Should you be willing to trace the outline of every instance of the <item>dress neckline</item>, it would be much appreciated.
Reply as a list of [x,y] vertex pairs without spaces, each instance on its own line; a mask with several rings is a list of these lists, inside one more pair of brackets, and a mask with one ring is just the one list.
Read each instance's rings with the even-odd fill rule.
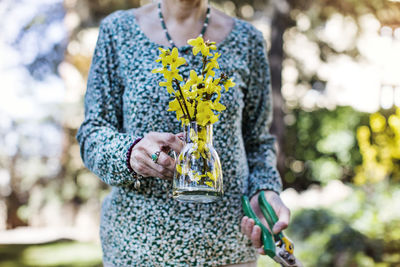
[[[157,48],[160,47],[164,49],[171,49],[174,47],[161,44],[159,44],[151,40],[144,32],[139,25],[136,18],[134,11],[134,9],[129,10],[129,12],[131,16],[133,21],[133,24],[136,29],[143,37],[146,41],[147,42],[151,44]],[[238,27],[238,19],[234,17],[232,17],[233,21],[233,26],[231,30],[225,38],[221,41],[217,43],[216,42],[217,49],[219,49],[225,45],[229,43],[229,42],[233,37]],[[188,44],[183,46],[177,47],[179,51],[180,50],[185,50],[190,48],[192,47]]]

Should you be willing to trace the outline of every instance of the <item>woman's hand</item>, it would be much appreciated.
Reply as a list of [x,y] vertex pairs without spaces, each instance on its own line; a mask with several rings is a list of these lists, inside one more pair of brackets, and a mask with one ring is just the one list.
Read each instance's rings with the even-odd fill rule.
[[[277,193],[273,191],[265,190],[260,193],[264,193],[267,200],[274,210],[279,219],[277,223],[273,227],[272,231],[274,234],[278,233],[287,227],[289,223],[290,215],[290,210],[286,207]],[[244,215],[241,222],[241,231],[252,241],[253,245],[257,249],[259,254],[265,255],[263,248],[263,244],[261,238],[261,228],[255,224],[254,220]],[[261,210],[258,203],[258,193],[252,197],[250,201],[251,206],[257,216],[264,225],[269,228],[267,223],[265,219],[262,214]]]
[[[131,153],[130,162],[132,169],[137,173],[145,177],[157,177],[168,180],[172,179],[174,172],[175,164],[175,160],[167,154],[172,149],[178,154],[179,154],[184,144],[181,139],[183,136],[183,132],[175,135],[171,133],[154,132],[150,132],[143,137],[133,148]],[[160,151],[160,153],[156,164],[150,156],[158,151]]]

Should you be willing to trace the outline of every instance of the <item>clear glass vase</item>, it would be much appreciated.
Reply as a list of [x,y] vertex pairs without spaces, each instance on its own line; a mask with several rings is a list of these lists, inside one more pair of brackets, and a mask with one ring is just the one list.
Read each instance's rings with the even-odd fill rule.
[[185,145],[177,159],[173,182],[173,197],[179,201],[186,202],[208,203],[216,201],[223,195],[223,182],[222,171],[219,157],[212,144],[213,134],[212,125],[200,126],[195,122],[191,122],[185,129]]

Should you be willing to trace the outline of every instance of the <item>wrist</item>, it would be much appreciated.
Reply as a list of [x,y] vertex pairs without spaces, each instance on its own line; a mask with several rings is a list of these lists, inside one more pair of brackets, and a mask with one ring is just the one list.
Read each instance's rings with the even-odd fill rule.
[[130,162],[131,160],[132,148],[133,150],[134,146],[143,138],[137,138],[130,146],[127,152],[126,159],[126,163],[128,168],[131,173],[136,174],[136,173],[133,169]]

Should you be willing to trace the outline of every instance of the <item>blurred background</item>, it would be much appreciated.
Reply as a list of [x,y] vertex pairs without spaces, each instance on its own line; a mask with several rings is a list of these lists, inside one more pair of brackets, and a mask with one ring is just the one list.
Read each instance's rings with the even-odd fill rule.
[[[251,22],[262,31],[267,42],[270,58],[274,104],[274,123],[272,130],[278,137],[280,150],[278,164],[285,186],[282,198],[292,210],[292,221],[287,233],[295,242],[297,255],[306,266],[400,266],[400,11],[400,1],[376,0],[233,0],[215,0],[210,4],[229,14]],[[101,266],[101,252],[98,237],[100,203],[110,189],[83,167],[75,137],[76,131],[83,119],[83,99],[89,67],[97,38],[99,21],[114,10],[134,8],[151,2],[142,0],[0,0],[0,266]],[[267,257],[260,257],[259,266],[275,266]]]

